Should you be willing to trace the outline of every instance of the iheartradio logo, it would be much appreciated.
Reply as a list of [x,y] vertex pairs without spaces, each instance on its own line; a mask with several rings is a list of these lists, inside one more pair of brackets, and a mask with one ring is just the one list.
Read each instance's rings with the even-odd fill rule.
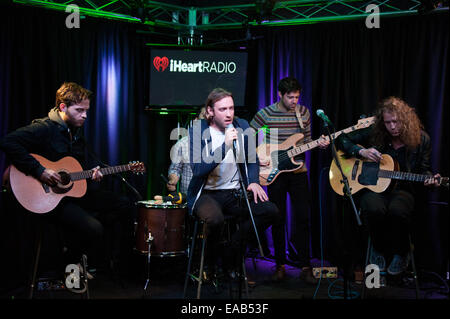
[[156,56],[153,60],[153,64],[155,68],[158,72],[164,72],[166,68],[169,68],[169,72],[195,72],[204,73],[202,72],[211,73],[234,73],[237,67],[235,62],[231,61],[223,62],[225,61],[199,61],[195,63],[191,62],[188,63],[181,60],[168,59],[166,56],[162,57]]
[[165,71],[165,70],[168,66],[169,65],[169,61],[167,57],[162,57],[156,56],[153,60],[153,64],[157,71],[160,72],[160,69],[162,69],[161,72]]

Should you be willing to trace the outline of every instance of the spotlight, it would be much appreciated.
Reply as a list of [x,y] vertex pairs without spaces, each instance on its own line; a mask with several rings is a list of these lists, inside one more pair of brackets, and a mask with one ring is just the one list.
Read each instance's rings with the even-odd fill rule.
[[450,1],[446,0],[442,1],[443,0],[420,0],[421,4],[418,8],[418,12],[421,14],[424,14],[429,12],[439,7],[448,7],[448,2]]

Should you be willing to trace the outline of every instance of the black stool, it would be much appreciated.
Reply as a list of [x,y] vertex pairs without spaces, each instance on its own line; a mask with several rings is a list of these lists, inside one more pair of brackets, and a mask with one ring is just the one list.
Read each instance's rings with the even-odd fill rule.
[[[183,294],[183,298],[186,298],[188,283],[189,279],[192,279],[197,282],[197,293],[196,298],[200,299],[204,273],[203,275],[204,268],[205,250],[207,238],[206,226],[207,227],[205,222],[196,217],[192,217],[195,218],[194,227],[192,234],[191,244],[188,250],[189,252],[189,259],[185,279]],[[198,275],[191,272],[192,263],[197,236],[201,241],[200,263]],[[248,279],[246,274],[244,253],[242,254],[241,271],[239,274],[239,298],[241,297],[242,291],[242,279],[244,280],[246,292],[246,296],[248,297]],[[225,216],[223,227],[226,227],[226,233],[227,235],[225,240],[228,244],[231,240],[231,226],[235,222],[238,230],[239,225],[232,216]],[[232,288],[230,282],[230,298],[232,294]],[[198,233],[199,224],[202,230]]]
[[[36,282],[40,280],[37,277],[40,258],[41,252],[42,241],[43,231],[43,221],[39,218],[35,219],[36,233],[36,243],[35,247],[34,256],[33,266],[31,270],[30,281],[28,293],[28,298],[31,299],[33,298],[34,292],[36,286]],[[87,269],[87,258],[84,254],[81,261],[84,271],[80,273],[79,282],[83,281],[84,287],[80,290],[76,292],[82,294],[82,297],[88,299],[90,298],[89,294],[88,281],[86,273]],[[67,284],[65,281],[64,283],[65,287]],[[71,291],[75,291],[70,289],[69,289]]]
[[[409,254],[408,252],[411,262],[412,270],[412,274],[414,279],[415,285],[415,291],[416,299],[420,299],[420,293],[418,280],[415,262],[414,255],[414,246],[412,242],[410,233],[408,234],[409,246]],[[372,243],[370,235],[368,238],[367,253],[366,251],[365,269],[369,263],[370,257],[371,257]],[[361,295],[361,299],[365,299],[366,279],[366,273],[364,268],[363,275],[362,290]]]

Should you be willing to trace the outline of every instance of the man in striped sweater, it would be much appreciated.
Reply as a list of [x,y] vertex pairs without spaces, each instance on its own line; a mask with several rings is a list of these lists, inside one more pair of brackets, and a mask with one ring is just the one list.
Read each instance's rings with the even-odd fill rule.
[[[291,172],[282,173],[267,187],[269,200],[278,206],[283,223],[272,226],[272,234],[277,265],[274,280],[282,280],[285,276],[286,249],[285,230],[287,192],[290,196],[292,207],[292,232],[288,247],[290,259],[298,262],[302,270],[300,277],[307,282],[314,283],[310,261],[309,223],[310,197],[306,165],[303,165],[301,169]],[[299,143],[307,143],[311,141],[311,122],[309,109],[304,106],[298,104],[301,91],[301,86],[295,78],[288,77],[281,80],[278,85],[278,91],[279,101],[260,110],[256,114],[250,124],[255,130],[264,129],[264,143],[280,144],[296,133],[301,133],[305,136]],[[330,143],[325,138],[319,141],[319,148],[326,148]],[[304,154],[300,154],[295,160],[304,160]],[[260,159],[260,166],[269,165]]]

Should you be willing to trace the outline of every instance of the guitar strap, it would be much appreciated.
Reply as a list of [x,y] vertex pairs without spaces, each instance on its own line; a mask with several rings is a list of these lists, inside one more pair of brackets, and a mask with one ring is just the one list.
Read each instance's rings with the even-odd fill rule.
[[304,125],[301,117],[300,110],[300,105],[297,105],[295,109],[297,119],[299,123],[301,130],[302,132],[304,129]]
[[[296,115],[298,121],[302,132],[304,131],[304,126],[300,112],[300,105],[296,105],[295,109]],[[295,173],[299,173],[306,172],[307,170],[305,163],[302,167],[292,172]]]

